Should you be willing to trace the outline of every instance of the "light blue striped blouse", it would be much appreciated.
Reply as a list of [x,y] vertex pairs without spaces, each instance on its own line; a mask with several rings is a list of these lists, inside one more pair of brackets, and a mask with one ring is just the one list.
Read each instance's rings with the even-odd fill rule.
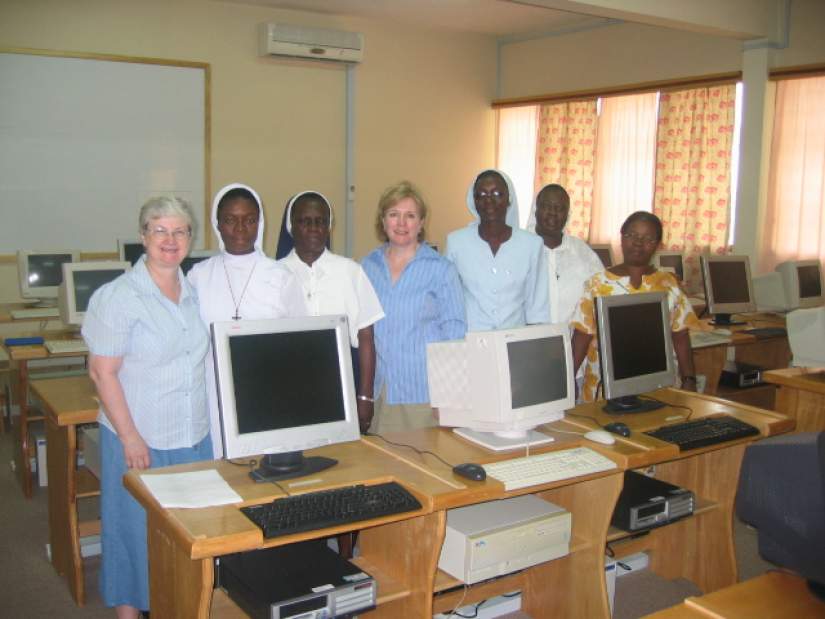
[[[82,334],[91,352],[98,356],[122,357],[122,365],[118,375],[131,415],[140,434],[151,448],[167,450],[194,446],[209,433],[209,416],[206,401],[204,362],[209,340],[207,330],[200,317],[195,291],[179,271],[181,295],[179,304],[175,304],[161,293],[146,268],[144,255],[130,271],[98,289],[91,298],[83,323]],[[114,432],[112,425],[101,409],[97,420]]]
[[377,248],[364,258],[362,265],[380,300],[386,316],[374,324],[374,331],[377,360],[375,383],[376,398],[385,384],[387,404],[416,404],[429,402],[426,362],[426,344],[431,342],[463,338],[466,330],[465,313],[460,281],[455,266],[423,242],[412,259],[394,285],[384,255],[386,245]]

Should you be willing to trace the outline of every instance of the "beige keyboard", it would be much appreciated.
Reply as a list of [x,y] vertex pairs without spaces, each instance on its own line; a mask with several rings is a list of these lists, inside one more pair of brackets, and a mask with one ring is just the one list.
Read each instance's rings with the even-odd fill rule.
[[13,310],[10,313],[13,319],[49,318],[59,318],[59,312],[58,308],[50,308],[32,308]]
[[44,345],[50,354],[83,354],[88,353],[88,348],[83,340],[68,340],[45,340]]
[[616,463],[591,449],[584,447],[579,447],[522,457],[483,465],[487,475],[503,483],[507,491],[548,483],[610,470],[618,468]]
[[699,348],[724,344],[730,343],[732,341],[730,332],[726,333],[728,334],[709,331],[690,331],[690,339],[692,348]]

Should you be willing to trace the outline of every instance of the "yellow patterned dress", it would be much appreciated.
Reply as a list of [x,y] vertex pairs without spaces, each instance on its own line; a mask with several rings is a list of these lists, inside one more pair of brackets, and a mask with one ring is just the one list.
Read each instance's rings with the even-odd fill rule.
[[[667,272],[656,271],[643,277],[639,288],[635,288],[631,285],[629,276],[618,276],[606,270],[594,275],[586,281],[584,294],[572,318],[571,326],[584,333],[595,336],[597,332],[594,298],[598,296],[610,296],[651,292],[667,292],[671,319],[671,328],[674,333],[698,324],[698,320],[691,307],[689,300],[679,287],[677,281],[673,275]],[[583,363],[584,377],[579,400],[585,402],[596,401],[600,377],[600,372],[597,337],[593,337]]]

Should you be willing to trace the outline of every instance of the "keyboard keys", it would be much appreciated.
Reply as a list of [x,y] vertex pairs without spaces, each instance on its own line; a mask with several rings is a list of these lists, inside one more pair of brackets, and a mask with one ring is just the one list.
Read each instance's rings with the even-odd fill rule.
[[507,491],[605,471],[617,468],[617,463],[586,447],[561,450],[501,461],[483,465],[487,475],[503,483]]
[[241,508],[242,512],[259,527],[267,538],[314,530],[416,510],[422,507],[419,501],[402,486],[394,481],[370,486],[358,485],[276,499],[269,503]]
[[712,417],[706,417],[694,421],[690,421],[663,426],[655,430],[644,432],[648,435],[679,446],[680,452],[747,437],[759,435],[759,429],[732,416],[721,415]]

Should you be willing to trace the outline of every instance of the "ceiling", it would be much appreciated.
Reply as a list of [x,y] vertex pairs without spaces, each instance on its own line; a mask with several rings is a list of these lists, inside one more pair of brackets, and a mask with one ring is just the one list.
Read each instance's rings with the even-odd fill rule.
[[508,0],[224,0],[231,2],[338,15],[346,15],[408,23],[430,28],[468,32],[505,37],[519,37],[534,34],[575,29],[607,21],[602,18],[537,6],[531,6]]

